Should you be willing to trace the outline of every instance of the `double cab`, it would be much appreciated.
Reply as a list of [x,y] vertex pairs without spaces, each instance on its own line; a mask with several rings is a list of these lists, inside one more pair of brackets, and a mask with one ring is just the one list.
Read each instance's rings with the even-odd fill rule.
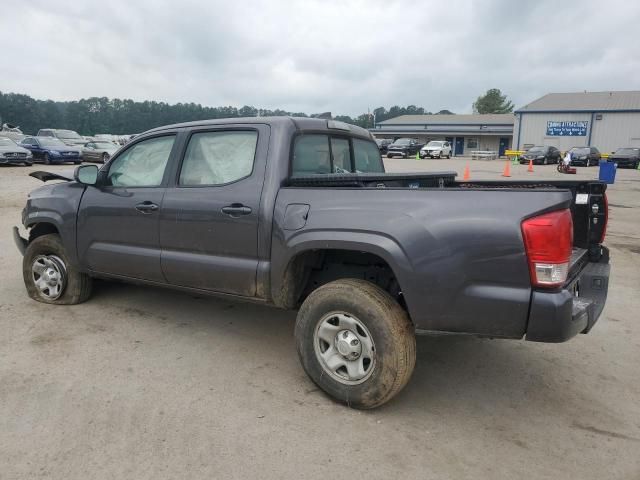
[[372,408],[387,402],[408,383],[416,360],[415,334],[462,334],[557,343],[591,330],[603,310],[608,290],[609,254],[603,243],[607,221],[606,185],[596,181],[489,181],[457,182],[453,172],[386,174],[379,150],[368,130],[325,119],[275,117],[201,121],[156,128],[133,139],[102,166],[82,165],[72,175],[39,171],[30,175],[49,183],[31,192],[22,216],[23,229],[14,228],[14,238],[23,255],[23,278],[29,296],[38,301],[63,306],[89,300],[93,278],[115,279],[254,302],[298,311],[294,336],[301,364],[311,379],[330,396],[353,407]]

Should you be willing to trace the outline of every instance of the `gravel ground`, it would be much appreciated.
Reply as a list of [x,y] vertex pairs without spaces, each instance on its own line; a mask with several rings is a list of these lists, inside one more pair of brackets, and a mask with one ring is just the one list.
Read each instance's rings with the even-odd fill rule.
[[[457,337],[418,337],[418,364],[410,384],[396,399],[374,411],[360,412],[334,403],[309,381],[298,363],[292,337],[295,314],[270,308],[194,296],[159,289],[98,281],[91,301],[74,307],[50,307],[27,299],[21,277],[21,261],[9,228],[18,223],[27,192],[41,183],[25,175],[43,166],[0,168],[0,357],[0,479],[53,478],[59,479],[168,478],[338,478],[503,479],[521,478],[640,479],[640,328],[638,324],[640,271],[640,171],[619,170],[617,183],[609,188],[611,216],[606,244],[612,249],[612,275],[607,308],[593,331],[560,345]],[[472,179],[499,179],[505,162],[454,160],[386,160],[389,171],[455,170],[460,174],[469,163]],[[561,178],[553,166],[537,166],[531,175],[523,165],[512,167],[513,178]],[[595,168],[580,168],[576,178],[596,178]],[[46,169],[68,170],[70,166]]]

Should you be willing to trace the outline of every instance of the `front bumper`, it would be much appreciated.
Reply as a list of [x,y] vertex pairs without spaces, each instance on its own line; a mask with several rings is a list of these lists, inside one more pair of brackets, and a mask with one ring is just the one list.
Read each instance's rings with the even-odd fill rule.
[[0,156],[0,164],[7,165],[20,165],[33,163],[33,158],[31,157],[6,157]]
[[394,156],[398,156],[405,157],[407,156],[407,152],[403,150],[387,150],[387,155]]
[[20,236],[19,230],[18,227],[14,226],[13,229],[13,235],[16,245],[23,256],[24,256],[28,243],[28,241]]
[[598,263],[591,262],[567,285],[560,291],[550,292],[539,290],[533,290],[528,324],[525,339],[532,341],[557,343],[566,341],[579,333],[588,333],[596,322],[603,310],[607,296],[610,271],[608,250],[603,246],[603,254],[601,259]]

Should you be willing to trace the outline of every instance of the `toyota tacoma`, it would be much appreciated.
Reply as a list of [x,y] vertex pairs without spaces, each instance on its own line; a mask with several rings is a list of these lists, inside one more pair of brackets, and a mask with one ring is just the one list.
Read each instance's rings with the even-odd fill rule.
[[23,276],[28,296],[43,303],[65,305],[78,304],[90,298],[93,278],[114,279],[251,301],[297,311],[295,342],[303,369],[320,388],[339,401],[358,408],[372,408],[387,402],[406,385],[414,368],[416,352],[415,334],[459,334],[560,343],[579,333],[589,333],[603,310],[608,290],[609,254],[603,243],[607,222],[606,184],[596,181],[456,181],[454,172],[386,174],[377,145],[367,130],[331,120],[280,117],[201,121],[157,128],[140,135],[116,153],[104,166],[82,165],[72,175],[39,171],[30,175],[49,183],[31,192],[22,216],[24,232],[14,226],[14,238],[23,255]]

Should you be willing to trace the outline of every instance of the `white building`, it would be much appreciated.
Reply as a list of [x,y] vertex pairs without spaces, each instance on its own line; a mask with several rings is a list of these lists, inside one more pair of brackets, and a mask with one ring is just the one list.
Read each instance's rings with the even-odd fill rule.
[[514,144],[515,149],[526,149],[534,145],[553,145],[563,151],[575,146],[594,146],[604,153],[609,153],[621,147],[640,147],[640,91],[615,91],[609,92],[559,93],[548,94],[515,111]]

